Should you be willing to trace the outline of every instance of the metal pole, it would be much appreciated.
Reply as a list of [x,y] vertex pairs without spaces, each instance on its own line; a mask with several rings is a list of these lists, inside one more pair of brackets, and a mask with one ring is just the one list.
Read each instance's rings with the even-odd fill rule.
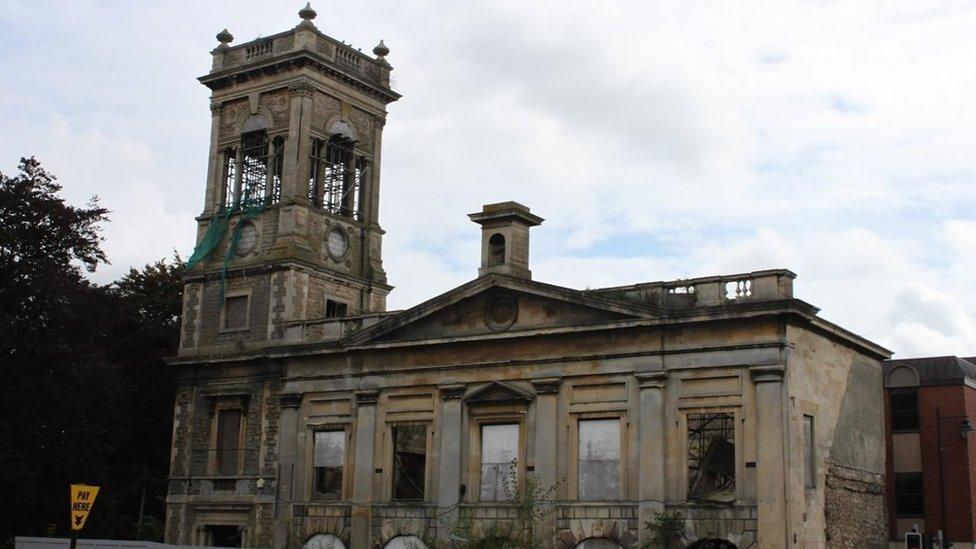
[[946,500],[944,486],[944,474],[943,457],[944,449],[942,445],[941,432],[941,418],[940,408],[937,407],[936,411],[937,427],[937,442],[939,473],[939,487],[941,502],[941,529],[942,533],[940,543],[940,549],[947,547],[946,541],[947,537],[946,528]]
[[143,483],[139,509],[136,537],[137,540],[141,540],[143,528],[144,513],[146,496],[146,491],[145,478]]

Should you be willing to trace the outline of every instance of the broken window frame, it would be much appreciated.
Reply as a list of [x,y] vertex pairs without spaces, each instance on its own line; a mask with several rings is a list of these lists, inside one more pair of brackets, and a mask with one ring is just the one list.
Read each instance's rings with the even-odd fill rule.
[[[328,501],[340,501],[345,499],[346,489],[348,479],[349,447],[349,431],[345,425],[322,425],[312,430],[310,455],[311,473],[310,493],[312,499]],[[319,465],[316,455],[317,441],[320,435],[334,434],[341,443],[339,465]],[[324,469],[331,468],[339,468],[338,475],[338,486],[335,490],[324,491],[320,490],[323,476],[329,473]]]
[[369,172],[370,160],[366,155],[356,149],[357,142],[341,134],[335,134],[325,139],[313,138],[310,162],[310,170],[308,188],[308,197],[311,205],[337,216],[358,220],[362,220],[363,196],[363,188]]
[[[577,416],[575,435],[576,443],[575,479],[577,499],[581,501],[616,501],[624,498],[624,485],[622,481],[626,471],[625,463],[626,445],[626,420],[619,415],[591,414]],[[584,444],[585,440],[584,425],[596,426],[602,422],[605,429],[612,421],[615,434],[610,438],[616,441],[616,460],[585,460]],[[615,489],[607,488],[606,492],[590,492],[583,481],[583,477],[588,467],[587,462],[608,461],[614,463],[609,467],[616,479]]]
[[[522,487],[523,471],[523,441],[524,435],[522,422],[518,421],[498,419],[493,421],[482,421],[477,423],[478,435],[478,467],[477,471],[478,501],[487,502],[506,502],[518,494]],[[515,450],[513,459],[498,461],[486,461],[485,430],[496,431],[501,427],[515,427]],[[499,479],[503,473],[509,480],[504,486],[498,483],[486,484],[486,479],[491,478]],[[487,469],[494,469],[490,474],[486,474]]]
[[[391,501],[424,501],[428,498],[427,483],[431,436],[430,424],[425,422],[406,422],[390,425],[391,475]],[[423,461],[420,467],[419,478],[411,479],[401,474],[407,467],[404,459],[398,446],[400,431],[410,429],[416,429],[423,432]],[[408,493],[399,491],[401,486],[412,486],[417,493],[412,495]]]
[[[686,493],[688,501],[711,501],[733,503],[737,498],[738,482],[738,443],[739,439],[738,416],[736,410],[722,409],[707,409],[685,412],[686,477],[687,481]],[[710,461],[712,466],[706,471],[707,477],[698,472],[702,461]],[[713,496],[728,491],[732,497],[718,499]],[[725,442],[705,442],[720,440]],[[705,488],[711,484],[710,490]]]
[[341,318],[348,316],[348,303],[326,297],[324,318],[330,319]]
[[221,179],[223,182],[223,194],[221,202],[223,209],[230,210],[237,208],[237,200],[239,187],[238,170],[237,148],[233,147],[225,147],[222,152],[223,158]]
[[239,141],[222,149],[222,163],[221,174],[222,188],[221,207],[228,212],[235,211],[245,206],[268,205],[277,204],[280,200],[281,184],[282,180],[285,136],[284,132],[272,133],[263,128],[241,134]]

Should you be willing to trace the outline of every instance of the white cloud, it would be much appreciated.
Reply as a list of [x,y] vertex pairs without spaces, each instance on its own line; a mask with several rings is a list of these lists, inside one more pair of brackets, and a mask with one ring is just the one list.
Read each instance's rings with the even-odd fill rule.
[[[367,50],[382,36],[390,46],[396,84],[405,97],[391,106],[385,133],[381,220],[386,231],[385,265],[394,286],[390,307],[406,307],[476,275],[479,231],[465,216],[487,202],[516,198],[548,220],[533,232],[532,269],[539,280],[585,287],[783,266],[798,271],[797,295],[823,308],[825,317],[903,353],[974,353],[976,210],[976,111],[970,108],[976,73],[968,69],[976,50],[976,7],[951,2],[883,3],[763,2],[743,4],[554,1],[385,2],[320,5],[319,28]],[[144,4],[61,3],[14,0],[0,6],[0,70],[12,76],[0,91],[0,166],[10,171],[19,155],[35,154],[60,177],[73,201],[98,193],[113,213],[105,244],[114,264],[98,276],[107,281],[129,266],[167,255],[174,246],[188,253],[202,199],[209,126],[206,91],[194,78],[207,71],[214,34],[226,25],[240,42],[293,26],[298,3],[237,2]]]

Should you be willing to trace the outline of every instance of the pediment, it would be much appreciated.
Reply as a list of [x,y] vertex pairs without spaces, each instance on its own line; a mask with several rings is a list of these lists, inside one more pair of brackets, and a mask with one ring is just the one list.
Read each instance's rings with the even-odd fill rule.
[[589,326],[631,319],[655,316],[655,312],[644,306],[594,297],[576,290],[493,274],[478,279],[410,309],[398,313],[369,328],[347,338],[346,344],[364,344],[372,342],[437,340],[581,326]]
[[528,402],[534,399],[534,394],[508,383],[497,381],[488,383],[477,389],[463,399],[470,405],[479,404],[493,404],[515,402]]

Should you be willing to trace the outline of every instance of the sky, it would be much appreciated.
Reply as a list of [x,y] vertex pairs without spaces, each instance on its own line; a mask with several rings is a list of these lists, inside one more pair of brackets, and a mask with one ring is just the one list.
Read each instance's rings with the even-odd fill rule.
[[[477,276],[480,230],[465,215],[492,201],[518,200],[547,221],[532,231],[531,266],[534,279],[578,289],[786,267],[797,273],[796,296],[821,308],[821,316],[893,350],[896,357],[976,353],[976,5],[972,2],[814,2],[405,0],[342,2],[314,1],[319,30],[369,52],[381,37],[390,48],[394,87],[404,98],[390,105],[384,136],[380,220],[384,230],[384,265],[393,286],[389,308],[406,308]],[[195,80],[209,71],[215,34],[226,26],[240,43],[295,27],[302,3],[263,0],[142,2],[5,0],[0,7],[0,172],[13,174],[20,156],[35,156],[59,178],[68,201],[80,205],[95,194],[112,212],[103,243],[112,264],[101,266],[92,279],[107,284],[132,267],[193,249],[196,216],[202,211],[210,124],[209,91]]]

